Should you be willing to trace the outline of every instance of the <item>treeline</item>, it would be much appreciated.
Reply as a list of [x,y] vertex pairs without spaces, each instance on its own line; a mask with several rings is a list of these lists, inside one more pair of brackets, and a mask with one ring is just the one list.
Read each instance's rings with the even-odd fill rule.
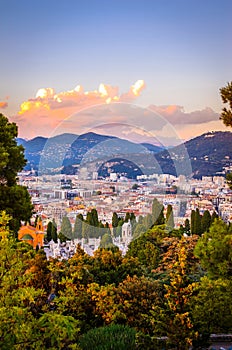
[[76,254],[69,260],[60,261],[56,259],[47,260],[42,249],[37,252],[25,243],[15,241],[8,228],[9,217],[3,212],[0,221],[0,325],[0,349],[121,349],[190,349],[201,349],[207,346],[210,333],[224,333],[232,331],[232,306],[231,302],[232,284],[232,255],[231,250],[232,228],[217,218],[203,235],[176,236],[175,231],[167,230],[166,224],[155,225],[130,243],[127,254],[123,257],[118,248],[99,249],[90,257],[78,245]]
[[[165,216],[164,214],[164,206],[155,198],[152,204],[152,212],[144,216],[139,216],[137,219],[133,212],[127,212],[125,218],[121,217],[120,218],[116,212],[113,213],[111,221],[112,223],[112,231],[110,230],[108,221],[104,225],[99,219],[97,210],[94,208],[89,211],[85,220],[82,214],[78,214],[76,217],[73,229],[70,220],[67,216],[63,216],[60,232],[57,232],[57,226],[54,220],[48,223],[46,237],[46,239],[49,243],[52,239],[56,243],[58,238],[63,242],[67,240],[78,239],[101,238],[104,236],[109,235],[115,238],[122,235],[122,227],[124,223],[130,222],[132,229],[132,234],[134,239],[138,237],[156,225],[166,225],[166,230],[171,231],[177,236],[181,236],[184,233],[188,235],[192,234],[196,234],[200,235],[204,232],[208,230],[210,226],[218,215],[213,211],[212,216],[208,210],[206,210],[203,215],[200,215],[198,207],[196,210],[192,210],[191,215],[191,224],[188,218],[186,219],[184,225],[180,225],[180,229],[174,229],[175,225],[172,205],[168,204]],[[35,223],[36,226],[37,219]]]

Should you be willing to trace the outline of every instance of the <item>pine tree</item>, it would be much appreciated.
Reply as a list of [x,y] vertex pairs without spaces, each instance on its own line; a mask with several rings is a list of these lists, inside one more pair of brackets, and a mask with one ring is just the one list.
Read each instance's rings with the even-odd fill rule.
[[228,108],[224,107],[221,113],[220,119],[221,119],[226,126],[231,126],[232,128],[232,82],[228,82],[226,86],[221,88],[220,91],[221,97],[224,104],[228,103]]
[[24,150],[22,146],[17,145],[16,139],[18,132],[17,127],[15,123],[10,123],[4,115],[0,114],[0,211],[4,210],[11,216],[10,227],[16,234],[20,226],[21,221],[28,222],[32,215],[33,206],[28,192],[26,187],[17,184],[17,175],[23,168],[26,164],[26,160],[24,157]]

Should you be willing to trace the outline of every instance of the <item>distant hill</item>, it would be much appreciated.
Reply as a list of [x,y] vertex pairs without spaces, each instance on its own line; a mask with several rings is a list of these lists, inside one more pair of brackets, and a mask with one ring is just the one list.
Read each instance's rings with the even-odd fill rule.
[[209,132],[188,141],[183,144],[162,152],[157,155],[157,161],[161,164],[163,172],[176,175],[176,170],[172,159],[177,159],[176,163],[181,167],[182,166],[181,159],[181,155],[185,147],[189,158],[191,162],[192,170],[192,176],[196,178],[200,178],[203,176],[211,176],[221,174],[225,167],[232,165],[232,132],[224,132],[218,131],[216,132]]
[[28,141],[21,139],[17,139],[18,143],[23,145],[25,149],[25,156],[28,161],[26,169],[32,168],[36,170],[40,166],[42,170],[51,173],[56,173],[62,171],[62,173],[75,173],[80,165],[84,167],[86,163],[92,171],[97,168],[100,172],[102,176],[110,172],[119,172],[133,178],[142,172],[147,173],[165,173],[177,175],[186,173],[186,168],[190,165],[191,175],[198,179],[202,176],[216,175],[222,173],[226,166],[232,165],[232,132],[210,132],[192,139],[178,146],[165,150],[158,146],[147,143],[138,144],[112,136],[102,135],[90,132],[82,135],[69,134],[67,133],[50,138],[38,137]]
[[164,150],[166,148],[162,147],[148,143],[141,143],[141,145],[148,149],[150,151],[154,153],[158,153]]

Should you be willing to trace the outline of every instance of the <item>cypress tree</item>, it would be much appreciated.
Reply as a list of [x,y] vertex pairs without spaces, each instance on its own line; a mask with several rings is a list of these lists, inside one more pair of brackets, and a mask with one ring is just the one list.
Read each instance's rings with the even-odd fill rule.
[[211,219],[211,226],[212,224],[214,221],[214,220],[218,218],[218,214],[214,211],[212,214]]
[[56,244],[57,242],[57,226],[54,219],[52,221],[52,229],[51,233],[52,239]]
[[130,214],[131,213],[127,212],[125,218],[125,222],[128,222],[130,219]]
[[62,220],[61,226],[61,230],[60,231],[63,235],[69,239],[72,239],[72,229],[70,221],[68,217],[66,216],[64,216]]
[[91,210],[92,220],[92,226],[97,227],[98,227],[99,223],[97,210],[95,208]]
[[112,216],[112,223],[113,231],[113,235],[116,236],[116,229],[118,225],[119,221],[119,220],[118,216],[116,212],[114,212]]
[[105,249],[114,247],[114,246],[111,235],[109,232],[107,232],[102,236],[99,248],[105,248]]
[[202,234],[201,221],[201,216],[199,210],[199,208],[196,208],[195,215],[195,231],[197,232],[194,232],[198,235],[201,235]]
[[152,214],[153,224],[156,225],[161,225],[165,223],[164,212],[163,214],[164,209],[163,205],[155,198],[153,201],[152,208]]
[[193,209],[191,212],[191,233],[192,235],[196,234],[195,221],[195,212]]
[[190,231],[191,231],[189,219],[188,218],[185,220],[184,229],[184,233],[187,233],[185,234],[190,235]]
[[173,229],[175,225],[174,223],[173,210],[172,205],[168,204],[167,208],[166,219],[166,225],[169,227],[167,228]]
[[82,237],[82,228],[83,222],[84,218],[83,220],[83,216],[82,214],[78,214],[76,217],[73,231],[73,237],[76,238],[81,239]]
[[209,230],[209,228],[211,224],[211,216],[209,211],[207,210],[205,211],[204,212],[204,213],[202,217],[201,223],[202,233],[203,233]]
[[50,221],[47,226],[46,237],[46,238],[49,243],[52,239],[52,227],[53,225],[51,221]]
[[142,224],[143,225],[146,227],[146,230],[150,229],[153,225],[153,219],[152,214],[147,214],[144,218]]

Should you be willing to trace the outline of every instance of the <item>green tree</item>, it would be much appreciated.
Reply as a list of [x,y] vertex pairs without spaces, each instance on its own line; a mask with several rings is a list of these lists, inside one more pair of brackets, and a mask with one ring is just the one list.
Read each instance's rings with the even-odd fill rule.
[[134,233],[137,223],[135,214],[132,212],[131,211],[130,217],[130,221],[132,228],[132,235]]
[[121,325],[111,325],[107,326],[93,329],[88,332],[80,337],[80,342],[81,349],[86,350],[95,350],[99,349],[110,350],[112,349],[117,350],[134,350],[136,346],[135,344],[136,336],[135,338],[136,332],[134,329],[127,326]]
[[187,233],[185,234],[190,235],[190,223],[188,217],[185,221],[184,228],[184,233]]
[[69,239],[70,239],[74,238],[72,236],[72,228],[69,218],[66,216],[64,216],[62,220],[60,232],[66,237]]
[[73,237],[76,238],[81,239],[82,237],[82,228],[83,222],[84,218],[83,220],[83,216],[82,214],[78,214],[76,217],[73,231]]
[[204,233],[204,234],[199,240],[196,246],[195,250],[195,254],[200,260],[201,265],[207,272],[209,277],[213,279],[222,278],[226,278],[231,279],[232,273],[232,252],[231,248],[232,236],[232,232],[230,227],[220,219],[216,219],[209,229],[209,231]]
[[113,234],[114,236],[118,235],[116,233],[117,230],[116,229],[118,225],[119,221],[119,220],[118,216],[116,212],[114,212],[112,216],[112,220]]
[[0,216],[0,231],[4,230],[8,231],[7,239],[0,239],[0,322],[1,326],[0,333],[0,348],[4,350],[11,349],[55,349],[53,348],[66,349],[71,344],[75,345],[79,331],[78,326],[78,321],[69,316],[64,316],[53,311],[49,311],[47,303],[47,296],[49,289],[50,272],[48,268],[48,262],[45,254],[42,250],[36,253],[31,246],[22,242],[17,242],[15,238],[9,234],[8,222],[10,218],[4,215]]
[[110,248],[114,246],[112,238],[110,233],[108,232],[106,233],[102,236],[99,248]]
[[203,233],[209,230],[211,223],[211,216],[209,211],[207,210],[205,210],[202,217],[201,224],[202,233]]
[[16,139],[18,132],[17,127],[15,123],[10,123],[4,115],[0,114],[0,211],[5,210],[12,218],[10,224],[11,229],[16,233],[19,227],[21,221],[29,221],[32,215],[33,206],[32,206],[29,194],[26,187],[17,185],[17,173],[22,170],[26,163],[24,156],[24,150],[22,146],[17,145]]
[[124,220],[121,218],[119,218],[118,225],[116,229],[116,237],[121,236],[122,232],[122,225],[124,224]]
[[57,223],[56,225],[54,218],[52,221],[52,226],[51,235],[52,239],[56,244],[57,242]]
[[194,234],[201,235],[202,233],[201,221],[202,217],[201,216],[198,208],[195,209],[197,210],[192,210],[191,213],[191,234],[194,235]]
[[128,222],[129,222],[130,218],[130,213],[128,212],[126,212],[125,220],[123,221]]
[[164,313],[161,313],[161,323],[163,321],[165,332],[168,337],[167,342],[171,349],[173,346],[179,350],[188,350],[192,344],[194,339],[198,338],[198,333],[195,331],[193,321],[191,314],[191,299],[198,284],[192,281],[192,274],[196,267],[196,259],[194,255],[194,248],[196,244],[197,236],[192,237],[183,237],[179,240],[173,238],[173,243],[169,247],[163,258],[164,265],[169,273],[170,280],[169,284],[165,284],[165,288],[166,292],[165,297],[165,306]]
[[87,221],[89,225],[96,227],[98,227],[99,223],[97,210],[94,208],[90,211],[92,212],[88,212],[87,216],[87,220],[85,221]]
[[140,264],[144,266],[149,272],[154,269],[157,268],[160,257],[160,250],[159,245],[162,239],[166,234],[164,226],[154,226],[153,228],[140,235],[139,237],[135,239],[129,244],[127,254],[126,252],[126,257],[135,257],[139,260]]
[[220,91],[222,101],[224,104],[228,104],[228,107],[224,107],[222,110],[220,118],[226,126],[231,126],[232,128],[232,82],[228,82],[226,86],[221,88]]
[[95,237],[97,238],[101,231],[95,228],[99,227],[99,223],[97,210],[95,208],[93,209],[87,213],[86,220],[87,221],[85,221],[87,225],[83,225],[83,229],[82,236],[86,238],[89,237]]
[[192,209],[191,214],[191,234],[193,234],[191,235],[196,234],[196,229],[195,224],[196,226],[195,215],[196,214],[194,209],[193,211]]
[[161,225],[165,223],[164,212],[163,214],[164,209],[163,205],[155,198],[153,201],[152,208],[152,214],[153,224],[156,225]]
[[93,227],[85,221],[83,221],[82,226],[82,238],[87,239],[93,236],[92,234],[93,230]]
[[97,284],[93,284],[89,287],[92,294],[92,299],[96,305],[96,313],[101,316],[106,324],[115,323],[123,323],[140,331],[152,334],[153,330],[151,311],[156,309],[161,302],[160,293],[161,289],[160,284],[152,279],[143,276],[139,277],[135,276],[131,277],[127,276],[119,285],[109,284],[101,287]]
[[205,276],[204,276],[199,283],[194,296],[191,301],[192,307],[192,313],[193,321],[195,328],[201,334],[204,341],[210,340],[209,339],[210,334],[215,333],[230,333],[232,330],[232,305],[231,301],[232,285],[231,280],[222,279],[212,280]]
[[143,219],[143,224],[146,228],[146,230],[147,230],[151,229],[154,223],[153,219],[152,214],[151,215],[150,213],[146,215]]
[[133,234],[133,238],[135,239],[137,238],[148,230],[147,229],[145,226],[146,225],[141,224],[137,224]]
[[194,217],[195,223],[195,234],[201,235],[202,233],[201,220],[201,216],[199,210],[199,208],[196,208],[195,215],[195,219]]
[[218,218],[218,214],[214,211],[212,214],[211,219],[211,226],[212,224],[215,220],[216,219]]
[[53,224],[50,220],[47,226],[46,234],[46,238],[49,243],[52,239],[52,230]]
[[172,205],[168,204],[167,208],[166,219],[166,224],[169,229],[173,229],[175,225],[174,222],[173,210]]

